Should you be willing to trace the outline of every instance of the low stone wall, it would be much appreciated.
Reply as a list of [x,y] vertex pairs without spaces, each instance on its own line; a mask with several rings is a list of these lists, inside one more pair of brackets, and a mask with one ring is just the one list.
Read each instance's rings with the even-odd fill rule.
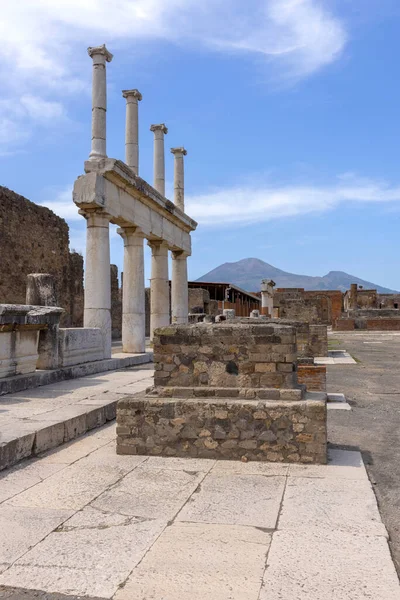
[[355,326],[355,322],[354,319],[338,319],[334,322],[333,326],[333,330],[338,331],[349,331],[354,330]]
[[154,338],[155,386],[186,387],[197,386],[255,388],[259,387],[280,388],[293,388],[297,387],[296,366],[297,354],[295,328],[274,324],[234,324],[222,322],[217,324],[209,324],[203,323],[190,326],[172,326],[156,330]]
[[298,364],[297,370],[298,378],[298,382],[306,386],[307,390],[314,391],[326,391],[326,365],[302,364]]
[[366,330],[391,331],[396,331],[400,330],[400,318],[395,319],[366,319]]
[[320,325],[310,324],[310,339],[309,343],[312,357],[323,357],[328,356],[328,344],[327,325]]
[[117,408],[117,454],[138,454],[237,460],[245,457],[249,460],[258,461],[320,463],[326,463],[326,403],[321,401],[279,402],[253,400],[217,399],[210,400],[163,398],[138,398],[130,397],[119,401]]
[[103,339],[101,330],[97,328],[70,328],[59,330],[58,344],[59,362],[59,367],[64,367],[86,363],[104,359]]

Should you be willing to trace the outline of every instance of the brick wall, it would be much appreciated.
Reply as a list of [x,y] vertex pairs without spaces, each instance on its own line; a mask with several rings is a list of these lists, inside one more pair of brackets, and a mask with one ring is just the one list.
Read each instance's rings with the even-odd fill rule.
[[326,391],[326,365],[306,365],[298,364],[297,368],[298,378],[298,382],[301,384],[305,384],[308,391]]
[[353,319],[337,319],[334,323],[333,328],[334,330],[341,331],[347,331],[354,330],[355,326],[355,320]]
[[396,319],[366,319],[366,326],[367,330],[390,331],[396,331],[400,330],[400,318]]

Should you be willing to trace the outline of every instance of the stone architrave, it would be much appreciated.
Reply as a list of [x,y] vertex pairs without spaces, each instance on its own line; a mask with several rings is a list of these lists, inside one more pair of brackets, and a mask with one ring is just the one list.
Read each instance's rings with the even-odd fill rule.
[[164,140],[164,135],[168,133],[168,128],[163,124],[154,124],[149,128],[154,134],[154,188],[163,196],[165,196],[165,163]]
[[122,343],[124,352],[135,353],[140,353],[145,352],[145,294],[144,271],[144,256],[143,245],[144,235],[139,228],[131,227],[117,229],[124,241],[124,277],[122,297]]
[[150,301],[150,336],[152,340],[155,329],[169,325],[170,321],[169,294],[168,259],[168,245],[162,241],[149,241],[148,244],[152,250],[151,273],[150,290],[151,288]]
[[142,95],[137,89],[123,90],[122,94],[126,101],[126,117],[125,140],[125,163],[133,170],[136,175],[139,171],[139,156],[138,133],[139,129],[138,118],[138,102],[142,100]]
[[88,48],[88,53],[93,61],[92,105],[92,138],[91,151],[89,156],[89,160],[96,160],[100,158],[106,158],[106,114],[107,106],[106,73],[106,62],[111,62],[113,55],[109,52],[104,44],[101,46]]
[[171,148],[171,152],[174,156],[174,202],[177,207],[184,212],[184,158],[187,154],[186,148],[181,147],[177,147],[175,148]]
[[103,338],[104,358],[111,358],[111,297],[109,229],[110,215],[100,210],[91,209],[79,212],[87,219],[87,231],[85,277],[84,300],[84,327],[101,328]]
[[183,252],[172,252],[172,267],[171,290],[171,298],[172,320],[172,324],[183,324],[188,322],[188,314],[189,310],[188,305],[188,286],[187,263],[187,254]]

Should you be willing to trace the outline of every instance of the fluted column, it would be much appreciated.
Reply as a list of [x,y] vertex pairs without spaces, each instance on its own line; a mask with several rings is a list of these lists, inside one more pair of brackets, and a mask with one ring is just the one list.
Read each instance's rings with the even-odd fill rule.
[[123,352],[136,353],[140,353],[145,352],[145,291],[144,268],[144,258],[143,243],[144,235],[137,227],[126,227],[118,229],[118,232],[124,240],[124,253],[122,309],[122,336]]
[[180,324],[188,322],[188,286],[187,263],[187,254],[183,252],[172,252],[172,269],[171,292],[172,323]]
[[109,215],[100,211],[89,210],[81,212],[87,221],[87,231],[84,300],[84,327],[93,327],[101,329],[103,338],[104,358],[111,358],[111,293],[110,270]]
[[125,141],[125,162],[137,175],[139,171],[139,157],[138,134],[138,102],[142,100],[142,95],[136,88],[131,90],[124,90],[122,93],[124,98],[126,98],[126,118]]
[[151,270],[151,278],[150,287],[151,291],[150,304],[150,334],[152,340],[153,338],[153,333],[156,328],[169,325],[170,321],[169,296],[168,258],[168,247],[166,243],[161,241],[152,241],[148,243],[152,251]]
[[168,130],[165,124],[152,124],[150,130],[154,132],[154,163],[153,167],[154,171],[154,188],[165,197],[165,164],[164,141],[164,135],[168,133]]
[[89,160],[94,160],[106,157],[106,114],[107,106],[106,83],[106,62],[111,62],[113,55],[106,49],[105,45],[95,47],[88,47],[88,53],[93,62],[92,99],[92,136],[91,151],[89,156]]
[[174,156],[174,202],[177,207],[184,212],[184,159],[183,157],[187,155],[187,151],[182,147],[175,148],[171,148],[171,152]]

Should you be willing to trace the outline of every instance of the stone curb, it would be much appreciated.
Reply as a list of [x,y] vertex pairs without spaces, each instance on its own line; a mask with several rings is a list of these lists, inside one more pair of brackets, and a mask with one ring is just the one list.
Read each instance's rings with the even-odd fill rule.
[[105,372],[149,363],[153,361],[153,355],[150,351],[145,353],[119,358],[114,358],[92,362],[84,364],[61,368],[47,371],[43,370],[38,370],[32,374],[20,375],[0,380],[0,396],[7,394],[11,394],[45,385],[53,384],[61,381],[83,377],[102,372]]

